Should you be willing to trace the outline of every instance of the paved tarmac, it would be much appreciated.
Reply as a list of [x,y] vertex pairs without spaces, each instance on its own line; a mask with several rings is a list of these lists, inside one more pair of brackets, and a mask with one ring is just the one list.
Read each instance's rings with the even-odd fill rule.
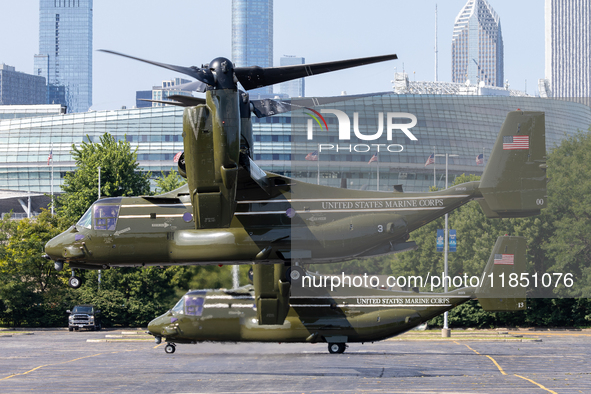
[[99,339],[116,332],[35,331],[33,335],[2,336],[15,333],[0,332],[0,393],[42,392],[47,393],[112,393],[116,392],[147,393],[201,393],[205,392],[274,393],[488,393],[591,393],[591,332],[545,332],[526,335],[542,338],[542,342],[513,342],[465,341],[453,338],[449,341],[387,341],[371,344],[351,344],[344,354],[328,354],[326,344],[262,344],[258,343],[178,345],[174,354],[165,354],[163,345],[157,346],[151,342],[87,342],[87,339]]

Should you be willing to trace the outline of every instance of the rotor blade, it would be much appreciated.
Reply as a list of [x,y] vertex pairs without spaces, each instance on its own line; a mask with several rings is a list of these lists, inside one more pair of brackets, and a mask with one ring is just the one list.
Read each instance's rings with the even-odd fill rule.
[[356,99],[368,96],[374,94],[364,94],[360,95],[344,96],[321,97],[309,98],[303,97],[293,98],[285,100],[271,99],[261,99],[249,100],[253,105],[253,113],[259,118],[274,115],[299,109],[303,109],[311,107]]
[[214,77],[212,73],[209,69],[198,68],[194,66],[190,67],[179,66],[162,63],[139,58],[113,51],[107,50],[99,49],[99,51],[116,55],[124,57],[154,65],[188,75],[200,81],[209,85],[214,85],[215,81]]
[[167,88],[163,88],[163,90],[167,90],[172,91],[176,90],[189,91],[205,92],[206,90],[206,84],[200,81],[195,81],[187,83],[172,86]]
[[235,75],[244,88],[248,90],[275,84],[295,79],[344,69],[364,65],[391,60],[397,59],[397,55],[387,55],[329,62],[276,67],[262,68],[257,66],[247,67],[239,67],[235,68]]
[[188,106],[195,106],[199,105],[207,103],[206,102],[205,98],[200,98],[191,96],[179,95],[171,95],[167,97],[169,99],[177,101],[187,105]]
[[159,103],[173,105],[177,106],[188,107],[192,106],[191,104],[181,103],[183,102],[172,101],[162,100],[142,99],[137,99],[140,101],[150,102],[155,103]]

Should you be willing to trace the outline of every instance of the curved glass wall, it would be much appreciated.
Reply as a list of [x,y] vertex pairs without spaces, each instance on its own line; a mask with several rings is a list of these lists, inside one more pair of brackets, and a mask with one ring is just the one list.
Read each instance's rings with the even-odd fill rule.
[[[325,119],[328,130],[321,129],[307,109],[260,119],[253,117],[254,159],[263,169],[293,177],[303,181],[341,187],[346,182],[348,188],[377,190],[379,177],[379,190],[391,191],[394,185],[403,185],[404,191],[425,191],[434,184],[433,165],[424,166],[430,154],[456,154],[460,157],[449,159],[450,183],[458,175],[465,173],[481,174],[485,166],[476,163],[476,157],[484,152],[485,165],[500,128],[508,112],[513,110],[542,111],[546,112],[547,148],[551,148],[567,135],[571,135],[578,130],[587,130],[591,124],[591,109],[583,104],[531,97],[400,95],[386,93],[360,97],[350,96],[339,102],[312,107]],[[70,155],[72,144],[79,145],[84,141],[97,141],[106,131],[119,140],[127,140],[137,152],[140,166],[155,177],[176,167],[172,157],[183,149],[182,132],[182,107],[153,107],[145,108],[9,119],[0,120],[0,189],[47,192],[51,190],[51,167],[48,163],[48,154],[53,149],[54,186],[57,193],[66,172],[76,170]],[[399,129],[392,130],[392,141],[387,140],[387,113],[413,114],[418,122],[409,130],[418,140],[412,141]],[[341,110],[350,120],[350,140],[339,140],[339,122],[336,115],[321,110]],[[382,113],[383,135],[375,140],[362,140],[352,131],[356,112],[360,135],[376,134],[379,127],[379,114]],[[444,158],[436,157],[435,173],[437,186],[444,187]],[[397,115],[390,122],[407,123],[412,119]],[[308,139],[308,123],[312,121],[312,139]],[[381,146],[376,160],[369,162],[377,151],[377,145]],[[315,161],[313,153],[320,150]]]

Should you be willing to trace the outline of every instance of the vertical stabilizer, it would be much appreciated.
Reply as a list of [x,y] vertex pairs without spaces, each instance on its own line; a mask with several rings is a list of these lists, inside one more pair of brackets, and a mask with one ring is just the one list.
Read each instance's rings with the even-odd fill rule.
[[526,241],[524,237],[503,236],[498,238],[496,242],[482,276],[483,280],[475,294],[484,310],[489,311],[508,311],[525,310],[526,306],[525,295],[526,297],[526,288],[521,286],[524,284],[521,274],[526,272]]
[[547,206],[546,177],[545,137],[545,118],[543,112],[514,111],[508,114],[501,128],[479,187],[484,199],[479,201],[487,217],[503,218],[535,216],[539,214],[541,209]]

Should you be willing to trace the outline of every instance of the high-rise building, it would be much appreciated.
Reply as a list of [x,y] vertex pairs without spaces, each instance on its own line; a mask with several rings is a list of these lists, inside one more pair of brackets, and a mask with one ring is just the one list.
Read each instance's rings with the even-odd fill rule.
[[46,85],[45,78],[16,71],[15,68],[4,64],[0,64],[0,105],[21,105],[42,104],[46,104]]
[[[273,0],[232,0],[232,61],[236,67],[246,67],[250,66],[273,67]],[[250,95],[255,96],[258,94],[273,94],[272,86],[262,88],[256,89],[249,91]]]
[[500,20],[497,14],[486,0],[469,0],[456,18],[452,40],[452,81],[462,83],[468,80],[475,85],[481,82],[489,86],[503,86],[504,76],[503,43]]
[[540,85],[541,96],[558,97],[591,97],[591,27],[590,23],[591,13],[591,0],[545,0],[545,86]]
[[[294,80],[284,82],[279,85],[280,93],[286,95],[290,97],[305,97],[305,78],[301,78]],[[304,64],[306,59],[302,57],[284,55],[280,59],[280,66],[284,66]]]
[[40,0],[39,25],[39,54],[35,55],[34,65],[35,69],[34,74],[45,77],[48,86],[47,93],[47,103],[64,104],[70,113],[87,111],[92,106],[92,24],[93,0]]

